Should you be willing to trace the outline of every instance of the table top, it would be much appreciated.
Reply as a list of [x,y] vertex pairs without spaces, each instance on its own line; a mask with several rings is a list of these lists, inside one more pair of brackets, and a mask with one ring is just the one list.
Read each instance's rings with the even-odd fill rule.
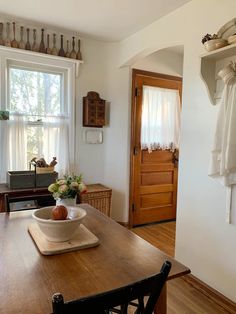
[[57,255],[47,256],[41,255],[28,232],[28,225],[33,222],[32,211],[0,213],[0,301],[0,313],[9,314],[33,314],[51,313],[51,296],[56,292],[62,293],[66,301],[116,288],[141,279],[159,271],[163,262],[167,260],[172,261],[172,268],[168,280],[189,273],[189,269],[150,244],[89,205],[83,204],[79,206],[87,210],[87,215],[82,223],[100,239],[100,246]]

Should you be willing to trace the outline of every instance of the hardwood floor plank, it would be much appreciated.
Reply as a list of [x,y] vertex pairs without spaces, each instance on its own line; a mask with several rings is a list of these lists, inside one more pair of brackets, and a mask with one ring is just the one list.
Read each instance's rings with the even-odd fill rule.
[[[225,313],[236,314],[236,304],[218,293],[213,291],[213,289],[209,288],[197,279],[190,275],[186,275],[186,276],[172,280],[167,283],[168,299],[167,306],[168,306],[167,310],[168,314],[221,314]],[[160,249],[170,256],[174,257],[175,247],[175,238],[176,222],[165,222],[167,223],[155,224],[138,227],[131,229],[133,232]]]

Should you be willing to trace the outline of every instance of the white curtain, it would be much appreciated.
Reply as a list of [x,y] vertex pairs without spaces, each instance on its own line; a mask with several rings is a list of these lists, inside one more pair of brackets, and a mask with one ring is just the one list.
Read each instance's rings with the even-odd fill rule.
[[180,100],[179,91],[177,90],[148,86],[143,86],[142,120],[141,123],[141,149],[148,149],[149,152],[156,149],[172,149],[170,150],[178,149],[179,145],[180,117]]
[[[28,123],[28,122],[26,117],[19,115],[11,115],[10,121],[1,121],[1,143],[5,143],[5,153],[1,155],[0,159],[1,163],[1,182],[6,182],[6,171],[9,170],[13,171],[16,170],[25,170],[29,169],[29,165],[27,162],[27,129],[33,126]],[[39,144],[41,153],[38,157],[44,157],[48,163],[55,157],[57,157],[58,163],[55,170],[59,172],[59,176],[70,173],[69,156],[69,119],[64,117],[47,117],[41,126],[34,126],[33,127],[42,129],[42,137]]]
[[45,123],[43,125],[43,148],[42,146],[43,156],[48,163],[54,156],[57,157],[58,163],[56,167],[57,172],[59,173],[59,177],[70,172],[69,161],[69,133],[68,131],[69,127],[68,125],[69,123],[67,118],[57,117],[47,118]]
[[8,120],[9,126],[9,141],[7,146],[6,147],[6,151],[8,145],[8,154],[9,158],[8,162],[8,166],[7,170],[24,170],[28,169],[27,160],[27,134],[26,132],[27,122],[25,117],[20,115],[12,115],[11,114],[9,122]]
[[6,182],[6,172],[8,168],[9,152],[7,148],[8,147],[9,137],[9,125],[7,120],[0,120],[0,143],[1,147],[0,152],[0,183]]

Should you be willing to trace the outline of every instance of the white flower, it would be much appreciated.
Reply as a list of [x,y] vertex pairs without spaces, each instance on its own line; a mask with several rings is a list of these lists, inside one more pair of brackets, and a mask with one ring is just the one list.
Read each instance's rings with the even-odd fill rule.
[[79,186],[79,184],[78,183],[73,181],[72,183],[71,181],[70,188],[73,190],[77,190]]
[[48,191],[52,192],[52,193],[56,191],[57,190],[57,186],[54,182],[54,184],[50,184],[48,188]]
[[66,184],[66,180],[62,179],[61,179],[57,181],[57,184],[61,185],[65,185]]
[[68,190],[68,186],[65,184],[61,185],[60,184],[58,191],[61,193],[63,193],[67,191]]

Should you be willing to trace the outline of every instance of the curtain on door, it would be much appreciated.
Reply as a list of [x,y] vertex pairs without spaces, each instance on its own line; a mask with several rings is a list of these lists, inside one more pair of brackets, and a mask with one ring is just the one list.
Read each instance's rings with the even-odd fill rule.
[[141,149],[148,149],[149,152],[156,149],[172,149],[170,150],[178,149],[179,145],[180,119],[180,100],[179,91],[177,90],[148,86],[143,86],[142,120],[141,127]]

